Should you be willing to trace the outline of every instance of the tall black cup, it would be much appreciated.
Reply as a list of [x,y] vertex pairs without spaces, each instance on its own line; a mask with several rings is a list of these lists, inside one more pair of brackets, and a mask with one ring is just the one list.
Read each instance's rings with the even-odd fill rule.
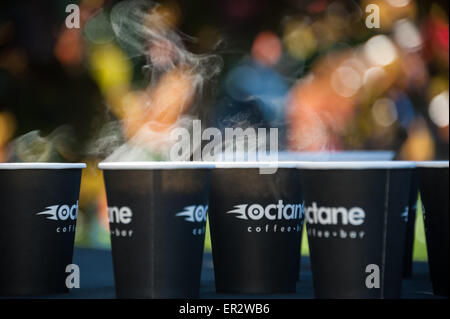
[[428,260],[432,285],[434,294],[444,296],[449,296],[449,188],[449,161],[440,161],[438,162],[417,162],[420,178],[420,191],[423,207],[423,213],[428,256]]
[[128,163],[102,163],[98,166],[103,169],[107,196],[116,291],[117,298],[196,298],[199,294],[200,280],[206,222],[211,165],[199,162],[130,162]]
[[66,267],[72,263],[73,250],[81,176],[81,170],[86,164],[40,163],[2,163],[0,167],[0,218],[1,222],[0,241],[0,295],[7,296],[51,294],[68,292],[66,281],[67,276]]
[[305,212],[314,288],[314,293],[317,298],[399,298],[401,294],[401,286],[403,266],[403,256],[405,243],[411,175],[415,163],[407,162],[343,162],[303,163],[299,164],[302,190],[306,205]]
[[[395,153],[392,151],[305,151],[300,152],[292,151],[281,151],[277,153],[277,160],[285,162],[299,161],[306,162],[304,161],[321,162],[331,162],[336,161],[340,162],[347,161],[389,161],[393,160]],[[411,260],[409,265],[410,269],[412,268],[412,244],[407,243],[407,251],[411,253],[405,256],[406,261],[411,254]],[[408,223],[408,230],[407,241],[414,235],[414,232],[409,232],[410,228],[415,226],[415,222],[410,220]],[[300,277],[300,273],[299,271],[297,281]],[[417,195],[417,189],[416,191],[416,197]],[[301,241],[299,245],[302,245]],[[415,210],[414,215],[415,217]]]
[[413,250],[415,234],[415,227],[417,207],[418,194],[419,180],[417,169],[414,169],[412,173],[410,186],[409,203],[409,211],[407,223],[407,227],[405,244],[405,248],[403,266],[403,278],[409,278],[412,276],[413,264]]
[[248,293],[259,294],[295,292],[297,275],[299,270],[301,229],[303,221],[303,204],[298,177],[298,171],[292,163],[279,163],[278,169],[272,174],[262,173],[261,168],[274,165],[274,163],[224,162],[217,163],[212,175],[209,213],[212,249],[214,266],[216,291],[220,293]]

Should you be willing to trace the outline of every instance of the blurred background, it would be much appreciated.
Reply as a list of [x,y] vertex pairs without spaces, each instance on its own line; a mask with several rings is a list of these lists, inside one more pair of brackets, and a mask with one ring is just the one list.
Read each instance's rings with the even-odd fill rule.
[[[45,0],[41,1],[2,1],[0,12],[0,161],[47,161],[88,162],[88,168],[83,171],[76,245],[109,248],[109,238],[106,200],[101,172],[95,168],[114,148],[136,137],[143,127],[151,127],[151,134],[143,135],[147,142],[158,140],[185,114],[201,118],[208,127],[278,127],[280,149],[300,151],[333,150],[395,150],[397,159],[408,160],[449,159],[449,49],[448,2],[444,0],[426,1],[402,0],[339,1],[321,0],[200,0],[192,1],[170,0],[150,3],[142,23],[158,34],[138,34],[144,45],[137,47],[117,36],[117,17],[122,11],[113,9],[119,1],[97,0]],[[80,5],[80,28],[68,29],[65,24],[67,4]],[[380,28],[367,28],[365,7],[375,3],[380,9]],[[426,256],[422,219],[418,217],[415,258],[423,260]]]

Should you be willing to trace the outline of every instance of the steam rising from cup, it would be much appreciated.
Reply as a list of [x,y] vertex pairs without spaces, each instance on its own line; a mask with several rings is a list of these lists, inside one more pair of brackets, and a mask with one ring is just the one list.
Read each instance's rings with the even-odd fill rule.
[[[139,91],[128,92],[125,97],[121,99],[122,114],[120,123],[122,132],[126,142],[113,149],[106,161],[169,160],[170,147],[175,141],[171,140],[170,133],[174,128],[182,127],[189,129],[192,125],[192,119],[198,117],[191,115],[197,112],[194,106],[203,96],[205,84],[209,83],[220,71],[222,67],[222,59],[216,55],[208,54],[196,54],[187,50],[183,41],[194,41],[194,39],[175,30],[162,5],[140,0],[118,2],[110,11],[110,23],[117,42],[130,57],[145,57],[147,62],[145,69],[149,78],[148,85]],[[113,145],[117,139],[117,132],[103,132],[107,134],[100,137],[100,142],[95,142],[90,152],[106,152],[100,147]]]
[[67,126],[61,126],[54,130],[53,132],[46,136],[42,136],[40,131],[35,130],[25,134],[17,138],[10,143],[10,149],[8,157],[8,162],[62,162],[74,160],[75,156],[73,152],[74,141],[73,130]]

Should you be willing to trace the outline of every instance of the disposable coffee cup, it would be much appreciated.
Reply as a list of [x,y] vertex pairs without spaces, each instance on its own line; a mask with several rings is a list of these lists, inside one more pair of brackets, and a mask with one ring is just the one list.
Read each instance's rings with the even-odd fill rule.
[[99,163],[99,168],[104,170],[104,175],[107,197],[116,293],[117,298],[196,298],[199,294],[200,280],[208,203],[211,164],[199,162],[143,162],[109,163]]
[[433,291],[434,295],[449,296],[449,188],[449,161],[438,161],[436,162],[416,162],[419,173],[419,185],[423,209],[423,214],[427,247],[429,268]]
[[[303,220],[303,203],[298,174],[294,163],[248,162],[218,162],[212,173],[209,216],[216,291],[220,293],[257,294],[294,293],[299,269],[301,231]],[[276,165],[278,169],[272,174],[261,174],[262,170]]]
[[66,283],[66,267],[72,263],[72,259],[76,224],[81,176],[81,171],[86,164],[42,163],[0,163],[0,217],[1,221],[0,242],[0,296],[18,296],[52,294],[69,292]]
[[381,161],[383,162],[312,162],[299,164],[302,192],[306,203],[305,212],[313,281],[315,298],[400,298],[401,288],[411,176],[414,166],[412,162]]
[[409,211],[408,215],[406,235],[405,245],[405,249],[403,267],[403,277],[408,278],[412,277],[413,267],[413,251],[414,241],[417,206],[418,195],[419,179],[417,169],[414,169],[412,173],[410,187],[409,203],[408,207]]
[[[374,150],[372,151],[304,151],[300,152],[296,151],[281,151],[277,153],[278,160],[283,162],[286,161],[295,161],[330,162],[339,161],[337,162],[350,161],[388,161],[392,160],[395,156],[395,152],[386,150]],[[297,279],[298,281],[300,277],[300,271]]]

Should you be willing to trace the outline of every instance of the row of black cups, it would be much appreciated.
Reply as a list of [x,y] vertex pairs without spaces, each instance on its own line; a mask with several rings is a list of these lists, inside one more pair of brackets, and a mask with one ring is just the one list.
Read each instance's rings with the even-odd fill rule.
[[[303,224],[306,220],[315,297],[320,298],[400,298],[402,275],[410,269],[413,229],[418,187],[425,207],[424,218],[431,278],[434,294],[448,296],[449,283],[448,216],[448,162],[401,162],[393,161],[371,162],[228,162],[216,163],[194,162],[154,162],[102,163],[107,194],[116,292],[118,298],[198,298],[207,214],[209,216],[216,289],[218,293],[255,294],[295,293],[300,264],[300,244]],[[53,293],[68,291],[65,284],[66,268],[72,259],[82,164],[0,164],[0,253],[0,295],[15,295]]]

